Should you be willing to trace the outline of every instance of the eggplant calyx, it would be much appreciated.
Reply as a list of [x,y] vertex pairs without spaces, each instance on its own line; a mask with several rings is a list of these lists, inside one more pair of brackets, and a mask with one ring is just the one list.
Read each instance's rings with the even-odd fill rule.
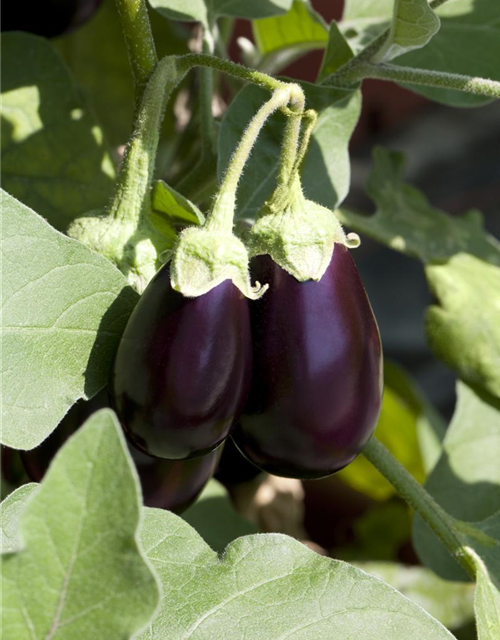
[[359,244],[359,237],[355,234],[346,235],[339,221],[333,212],[313,201],[305,199],[298,176],[291,185],[279,185],[269,200],[265,204],[249,234],[249,239],[252,257],[268,253],[275,262],[299,281],[313,280],[319,282],[331,261],[335,243],[340,243],[351,249]]
[[249,273],[249,259],[247,250],[244,244],[231,232],[214,231],[205,227],[191,227],[184,230],[180,235],[177,245],[174,250],[171,266],[171,283],[173,288],[187,297],[196,297],[206,293],[228,279],[249,299],[259,299],[269,287],[257,282],[252,286]]

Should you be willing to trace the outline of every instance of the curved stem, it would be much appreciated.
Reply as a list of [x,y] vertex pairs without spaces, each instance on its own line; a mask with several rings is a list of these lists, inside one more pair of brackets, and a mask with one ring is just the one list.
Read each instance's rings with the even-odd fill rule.
[[205,54],[193,53],[175,57],[179,71],[187,71],[196,66],[200,66],[207,67],[221,71],[231,76],[239,78],[253,83],[272,91],[288,84],[264,73],[249,68],[234,62]]
[[158,62],[155,46],[145,0],[116,0],[116,5],[120,18],[122,29],[126,43],[135,86],[137,103],[139,103],[146,85]]
[[[385,30],[355,56],[342,66],[335,73],[323,80],[322,84],[336,84],[339,73],[340,74],[344,75],[344,73],[349,72],[359,66],[361,63],[369,61],[377,54],[384,45],[390,34],[390,27]],[[429,5],[434,11],[449,0],[432,0]]]
[[165,107],[171,94],[184,75],[186,71],[179,71],[174,60],[170,58],[164,58],[157,66],[144,91],[141,103],[137,114],[133,135],[127,147],[120,172],[117,188],[109,209],[109,215],[118,220],[134,220],[138,223],[143,213],[149,213],[151,206],[150,186],[152,181],[159,138],[159,131]]
[[463,536],[455,519],[442,508],[432,497],[394,457],[381,442],[373,436],[362,453],[370,462],[394,487],[400,496],[416,511],[441,540],[456,559],[470,576],[475,579],[476,570],[465,548],[468,544]]
[[236,193],[239,180],[252,149],[263,126],[270,115],[280,108],[286,106],[289,102],[297,104],[297,100],[302,101],[303,95],[302,90],[297,85],[289,84],[275,90],[270,100],[262,106],[252,119],[244,133],[232,157],[211,211],[207,219],[206,227],[212,230],[216,229],[225,232],[232,232],[235,205],[236,201]]
[[300,142],[300,146],[296,156],[291,175],[294,175],[300,171],[308,150],[310,139],[318,118],[317,111],[310,109],[303,113],[303,119],[306,120],[306,124],[303,129],[302,138]]
[[289,180],[292,174],[296,158],[301,126],[301,114],[292,112],[288,116],[283,139],[282,146],[278,179],[278,184],[286,184]]
[[500,98],[500,82],[494,80],[430,70],[401,67],[396,65],[363,63],[349,70],[339,73],[336,77],[337,83],[351,83],[366,78],[370,78],[393,81],[403,83],[457,90],[475,95],[496,98]]

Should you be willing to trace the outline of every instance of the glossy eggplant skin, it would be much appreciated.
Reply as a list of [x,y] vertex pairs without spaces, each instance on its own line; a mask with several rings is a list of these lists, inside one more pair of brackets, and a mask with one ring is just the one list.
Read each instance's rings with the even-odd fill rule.
[[321,280],[300,282],[277,265],[266,255],[255,258],[251,263],[252,275],[257,281],[269,283],[270,289],[261,299],[251,303],[254,359],[251,393],[245,411],[232,435],[233,441],[247,458],[265,471],[276,475],[306,479],[320,478],[332,474],[350,463],[363,448],[373,433],[380,411],[383,381],[382,354],[379,332],[368,298],[348,249],[343,244],[335,244],[332,260]]
[[110,383],[111,400],[128,438],[139,450],[156,457],[171,459],[185,459],[206,454],[226,439],[247,398],[250,382],[252,353],[248,302],[229,279],[205,294],[194,298],[187,298],[171,288],[169,267],[165,266],[159,270],[142,295],[128,322],[118,349]]
[[[216,470],[224,444],[205,456],[185,461],[169,461],[151,457],[136,450],[133,446],[129,444],[129,451],[133,459],[140,479],[145,506],[166,509],[179,513],[189,507],[197,498]],[[91,414],[107,405],[107,391],[88,401],[80,401],[73,406],[53,433],[38,447],[32,450],[20,452],[25,470],[32,481],[41,482],[53,458],[64,443],[83,423]]]
[[24,31],[49,38],[55,37],[74,30],[83,24],[94,14],[103,0],[3,0],[2,7],[2,31]]

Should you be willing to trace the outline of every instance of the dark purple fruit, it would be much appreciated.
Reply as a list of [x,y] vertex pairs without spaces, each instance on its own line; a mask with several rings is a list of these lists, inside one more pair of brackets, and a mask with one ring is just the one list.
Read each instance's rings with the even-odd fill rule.
[[145,506],[166,509],[178,513],[182,512],[195,502],[199,495],[213,475],[217,467],[224,445],[223,443],[218,448],[203,456],[186,460],[170,461],[151,457],[130,446],[130,451],[134,460],[141,482],[144,502]]
[[90,18],[100,6],[102,0],[2,0],[2,31],[24,31],[49,38],[55,37],[78,28]]
[[[221,455],[222,446],[202,457],[184,461],[171,461],[152,458],[136,450],[133,446],[129,444],[129,450],[135,463],[142,487],[143,501],[146,506],[167,509],[179,513],[192,504],[213,475]],[[20,452],[25,469],[31,480],[38,482],[42,480],[53,458],[59,449],[74,432],[96,411],[108,405],[106,389],[90,401],[80,401],[73,406],[57,428],[40,446],[33,450]]]
[[214,477],[225,486],[231,488],[244,483],[252,481],[258,476],[262,474],[262,470],[257,467],[241,454],[230,438],[226,442]]
[[277,265],[266,254],[252,260],[252,275],[257,281],[269,283],[269,291],[260,299],[251,303],[254,360],[251,392],[247,406],[232,437],[241,452],[262,469],[276,475],[301,478],[319,478],[336,472],[351,462],[361,451],[373,433],[380,410],[383,380],[381,343],[377,325],[368,298],[350,254],[344,245],[336,243],[332,260],[321,280],[300,282]]
[[187,298],[171,288],[169,268],[165,266],[155,276],[142,295],[128,322],[118,349],[110,384],[110,395],[113,405],[130,440],[137,448],[153,456],[171,459],[184,459],[208,453],[226,439],[247,398],[250,381],[251,343],[249,311],[246,299],[228,279],[207,293],[195,298]]

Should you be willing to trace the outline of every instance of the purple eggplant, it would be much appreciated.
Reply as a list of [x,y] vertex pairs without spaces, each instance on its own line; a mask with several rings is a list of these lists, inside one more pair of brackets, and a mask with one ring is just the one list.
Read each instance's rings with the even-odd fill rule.
[[300,282],[272,261],[268,255],[259,256],[252,261],[252,274],[259,282],[268,282],[271,289],[260,299],[251,303],[254,359],[251,392],[245,411],[233,433],[233,440],[242,453],[252,462],[264,470],[275,475],[308,479],[324,477],[342,469],[358,455],[373,433],[380,411],[383,381],[382,374],[382,354],[379,332],[368,298],[348,249],[343,244],[335,244],[332,260],[319,282],[311,281]]
[[169,269],[167,264],[155,276],[142,295],[128,322],[118,349],[110,384],[110,398],[128,438],[139,450],[156,457],[171,459],[185,459],[208,453],[226,439],[235,420],[241,412],[249,391],[251,367],[251,342],[249,310],[246,299],[229,279],[206,293],[194,298],[186,298],[171,287]]
[[[141,484],[144,504],[147,506],[166,509],[180,513],[192,504],[215,472],[222,452],[223,445],[206,455],[190,460],[172,461],[153,458],[136,450],[133,446],[129,444],[129,451],[134,461]],[[90,401],[80,401],[73,406],[63,419],[55,431],[36,449],[20,452],[24,467],[31,480],[38,482],[42,480],[54,456],[67,439],[96,411],[108,405],[106,389]]]
[[5,0],[2,4],[2,31],[24,31],[49,38],[59,36],[77,29],[93,16],[101,4],[103,0]]

